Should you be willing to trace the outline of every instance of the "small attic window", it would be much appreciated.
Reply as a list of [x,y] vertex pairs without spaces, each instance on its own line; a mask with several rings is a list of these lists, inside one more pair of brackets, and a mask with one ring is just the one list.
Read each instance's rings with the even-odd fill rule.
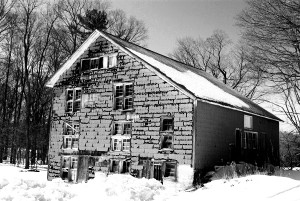
[[88,71],[88,70],[105,69],[115,67],[117,64],[117,55],[115,54],[113,55],[108,55],[99,57],[83,59],[81,61],[81,72]]
[[253,117],[248,115],[244,115],[244,128],[249,129],[253,129]]

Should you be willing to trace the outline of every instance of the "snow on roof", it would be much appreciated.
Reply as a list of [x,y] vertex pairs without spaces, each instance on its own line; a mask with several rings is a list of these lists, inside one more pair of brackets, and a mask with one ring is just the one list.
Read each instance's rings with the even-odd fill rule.
[[203,99],[212,100],[218,102],[222,102],[239,107],[244,107],[249,108],[249,105],[244,102],[238,98],[226,92],[205,78],[200,76],[192,71],[188,70],[181,72],[174,68],[168,66],[148,56],[131,49],[127,48],[131,52],[145,61],[149,64],[157,68],[175,82],[180,84],[184,86],[196,96]]
[[49,87],[53,87],[61,75],[72,66],[89,47],[99,36],[103,37],[118,47],[129,55],[138,59],[148,64],[148,68],[156,72],[161,77],[176,87],[181,91],[185,92],[189,97],[198,98],[203,101],[207,102],[231,109],[233,109],[279,121],[283,121],[282,120],[237,92],[202,70],[193,67],[182,63],[142,47],[132,43],[130,43],[112,35],[101,31],[95,30],[91,35],[70,58],[53,76],[45,85]]

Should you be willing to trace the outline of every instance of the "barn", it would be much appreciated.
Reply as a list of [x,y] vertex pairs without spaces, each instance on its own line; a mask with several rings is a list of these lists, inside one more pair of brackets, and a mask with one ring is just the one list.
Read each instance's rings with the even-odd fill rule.
[[179,62],[140,46],[125,41],[107,33],[96,30],[89,37],[53,76],[46,84],[53,89],[53,107],[48,159],[49,163],[48,172],[48,181],[58,177],[71,182],[77,182],[86,181],[94,176],[95,171],[114,173],[132,174],[137,177],[155,178],[159,180],[167,179],[176,181],[180,178],[191,179],[194,171],[233,161],[238,162],[246,162],[262,166],[266,164],[279,165],[279,123],[280,119],[225,85],[210,75],[203,71]]

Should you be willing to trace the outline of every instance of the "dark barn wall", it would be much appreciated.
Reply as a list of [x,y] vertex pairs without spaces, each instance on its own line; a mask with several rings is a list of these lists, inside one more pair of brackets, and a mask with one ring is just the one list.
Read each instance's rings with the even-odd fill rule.
[[[237,150],[235,148],[236,143],[235,140],[235,131],[238,127],[242,132],[248,129],[244,129],[244,115],[245,113],[198,101],[197,103],[195,135],[195,168],[210,168],[216,165],[224,164],[233,160],[235,160],[234,155]],[[253,117],[253,129],[248,131],[258,132],[258,150],[256,150],[255,157],[257,163],[269,162],[275,165],[279,165],[279,122],[275,121],[252,115]],[[264,151],[261,143],[262,139],[261,139],[264,134],[266,135],[266,150]],[[247,156],[239,161],[247,161]]]
[[[54,117],[52,123],[49,156],[49,169],[48,180],[59,176],[60,171],[60,159],[61,155],[68,154],[80,155],[80,151],[84,154],[91,152],[95,152],[108,159],[118,159],[122,160],[130,157],[133,160],[131,168],[141,169],[144,167],[138,163],[139,158],[170,159],[176,160],[180,164],[192,164],[192,130],[193,122],[192,118],[193,110],[193,100],[165,81],[145,67],[142,63],[131,57],[100,36],[95,43],[78,59],[68,71],[63,74],[54,88],[53,111]],[[111,142],[111,133],[113,121],[123,121],[127,120],[126,113],[113,110],[113,84],[119,82],[132,82],[134,90],[133,103],[134,110],[127,112],[133,115],[139,115],[132,124],[131,152],[114,152],[110,150]],[[65,114],[66,98],[65,90],[69,87],[82,87],[82,94],[95,94],[96,98],[95,104],[91,107],[81,108],[80,112],[69,115]],[[119,61],[117,67],[109,69],[105,69],[95,70],[82,76],[79,72],[80,68],[80,59],[94,57],[111,53],[116,53]],[[165,115],[174,116],[174,151],[170,153],[163,153],[159,152],[160,126],[160,117]],[[71,153],[62,150],[64,121],[80,121],[79,151]]]

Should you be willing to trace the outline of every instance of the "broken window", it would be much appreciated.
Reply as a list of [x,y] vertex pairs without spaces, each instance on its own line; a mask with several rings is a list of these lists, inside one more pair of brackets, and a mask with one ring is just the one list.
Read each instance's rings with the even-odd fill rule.
[[71,113],[80,111],[81,107],[80,108],[81,102],[81,88],[73,88],[71,89],[67,89],[66,102],[66,111],[67,113]]
[[111,149],[113,151],[130,151],[130,144],[131,140],[132,126],[131,122],[115,122],[112,134]]
[[115,84],[114,89],[114,109],[117,110],[126,110],[133,109],[133,84],[131,83],[124,83],[122,84]]
[[247,149],[257,149],[258,145],[258,136],[257,132],[252,132],[246,131],[242,133],[242,148]]
[[78,149],[79,141],[79,122],[65,122],[64,132],[63,139],[63,149]]
[[163,117],[161,117],[161,124],[160,135],[161,133],[160,142],[160,150],[168,150],[173,149],[173,137],[174,125],[174,121],[173,117],[167,116]]

